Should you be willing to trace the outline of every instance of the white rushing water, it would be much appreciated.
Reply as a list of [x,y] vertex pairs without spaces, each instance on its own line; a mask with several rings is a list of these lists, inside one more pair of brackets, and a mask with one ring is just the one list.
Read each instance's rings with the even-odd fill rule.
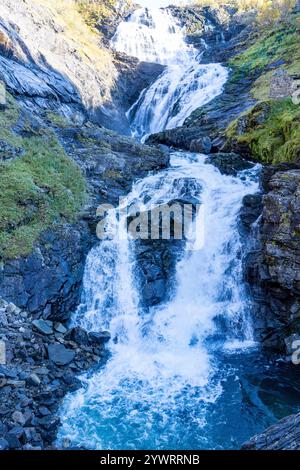
[[125,22],[121,23],[112,41],[113,47],[117,50],[136,57],[142,61],[155,62],[166,65],[166,69],[155,83],[143,92],[138,100],[129,111],[128,115],[134,134],[140,137],[150,134],[182,125],[187,117],[197,108],[205,104],[221,93],[228,76],[227,70],[219,64],[201,64],[201,54],[192,46],[186,43],[183,31],[168,10],[139,9]]
[[[108,224],[117,227],[114,239],[100,243],[89,254],[85,271],[82,303],[72,321],[90,331],[109,329],[112,335],[110,346],[111,356],[105,367],[84,377],[84,388],[66,398],[61,412],[62,424],[58,440],[61,446],[66,438],[76,445],[91,449],[170,449],[213,448],[216,444],[210,430],[210,406],[217,406],[223,391],[224,372],[218,360],[219,352],[249,347],[253,342],[249,304],[242,277],[241,244],[237,227],[238,214],[244,195],[258,191],[255,168],[235,177],[224,176],[214,167],[205,163],[205,156],[181,152],[173,152],[170,168],[136,182],[126,201],[127,205],[142,203],[149,209],[170,201],[180,200],[186,181],[193,179],[190,196],[199,201],[201,207],[194,225],[202,230],[204,237],[202,246],[188,244],[183,257],[177,266],[176,283],[172,299],[165,304],[151,308],[147,313],[141,306],[135,267],[134,242],[126,232],[126,213],[118,219],[116,210],[110,211]],[[137,106],[136,118],[153,107],[153,117],[140,127],[141,132],[147,132],[157,126],[158,131],[182,121],[191,112],[191,103],[207,102],[220,92],[226,77],[224,69],[218,65],[207,66],[203,74],[193,61],[190,69],[178,63],[178,74],[173,81],[171,69],[179,56],[191,53],[184,42],[182,33],[168,13],[162,12],[147,13],[143,10],[135,13],[130,21],[122,24],[114,40],[116,48],[148,60],[158,60],[167,64],[172,53],[174,62],[164,75],[144,94]],[[181,96],[181,103],[177,113],[167,118],[164,114],[164,104],[151,101],[165,79],[173,82],[165,87],[165,93],[171,101]],[[190,76],[194,89],[187,86],[187,95],[175,84],[182,80],[184,70],[186,84]],[[200,82],[194,79],[196,73],[201,77]]]
[[[174,441],[174,448],[186,445],[189,433],[197,434],[206,424],[207,417],[206,404],[215,402],[223,391],[217,376],[214,358],[215,348],[230,349],[249,346],[253,338],[247,298],[243,288],[239,238],[237,234],[237,218],[243,196],[256,191],[255,170],[245,172],[244,178],[223,176],[213,166],[205,164],[205,156],[180,153],[175,153],[172,157],[171,168],[158,174],[149,176],[136,184],[128,198],[129,205],[135,202],[145,201],[148,208],[179,198],[178,181],[191,177],[197,182],[193,196],[198,198],[205,209],[201,216],[205,234],[204,245],[200,250],[187,251],[177,270],[177,289],[172,301],[163,306],[155,307],[146,315],[138,306],[138,295],[134,275],[134,263],[130,240],[123,240],[118,232],[114,240],[101,243],[89,255],[84,282],[85,293],[84,298],[85,304],[77,313],[76,323],[91,331],[101,330],[109,327],[113,340],[110,347],[112,356],[105,368],[86,380],[86,388],[67,398],[62,411],[63,421],[60,438],[69,437],[73,444],[96,449],[149,448],[164,448]],[[179,415],[184,408],[189,415],[185,427]],[[222,339],[209,347],[209,339],[216,336]],[[119,230],[124,231],[125,222],[124,218],[119,225]],[[219,327],[216,319],[223,319]]]

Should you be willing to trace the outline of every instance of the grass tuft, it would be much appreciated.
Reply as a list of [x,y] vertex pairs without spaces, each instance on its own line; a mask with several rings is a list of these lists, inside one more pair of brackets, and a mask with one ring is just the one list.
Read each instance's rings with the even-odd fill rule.
[[75,221],[80,210],[86,198],[86,188],[85,181],[78,166],[67,156],[54,134],[49,133],[37,136],[23,137],[15,134],[12,129],[18,119],[19,114],[18,107],[10,95],[8,95],[8,108],[4,111],[0,111],[0,138],[10,144],[23,149],[23,155],[13,160],[0,163],[0,259],[4,260],[28,255],[31,251],[34,243],[42,231],[51,226]]

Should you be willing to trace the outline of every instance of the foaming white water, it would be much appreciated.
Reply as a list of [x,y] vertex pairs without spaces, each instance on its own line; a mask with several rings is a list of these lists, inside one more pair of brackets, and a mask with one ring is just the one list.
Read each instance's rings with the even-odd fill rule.
[[207,103],[220,94],[228,77],[228,72],[221,64],[215,64],[201,65],[194,59],[189,58],[186,62],[170,65],[156,82],[148,89],[142,93],[138,101],[133,105],[128,114],[134,134],[138,136],[143,136],[155,133],[165,129],[169,129],[180,126],[184,123],[185,119],[197,108]]
[[[177,268],[177,289],[173,300],[166,305],[154,308],[146,316],[135,300],[138,295],[135,289],[134,274],[134,263],[128,262],[129,270],[120,284],[120,268],[118,264],[118,250],[123,251],[122,259],[132,260],[131,242],[119,241],[118,236],[111,243],[112,256],[103,243],[90,252],[85,281],[86,312],[78,312],[77,320],[84,328],[95,330],[104,328],[110,318],[109,327],[114,340],[111,345],[112,356],[105,368],[86,380],[86,388],[66,398],[62,412],[63,425],[59,437],[61,443],[65,437],[71,438],[72,444],[96,449],[155,448],[167,448],[172,445],[181,447],[188,438],[188,433],[195,433],[201,446],[201,433],[207,423],[206,404],[215,402],[223,390],[216,376],[214,355],[216,347],[234,346],[237,339],[241,344],[252,340],[248,303],[242,284],[240,252],[240,242],[237,233],[237,217],[243,196],[256,191],[255,170],[246,172],[243,179],[223,176],[213,166],[204,164],[205,156],[174,153],[171,168],[156,175],[152,175],[137,183],[128,198],[128,204],[144,201],[147,209],[179,197],[184,186],[177,183],[192,177],[195,183],[193,197],[197,198],[204,208],[205,242],[201,250],[187,252]],[[102,272],[109,273],[110,289],[105,289],[99,296],[105,276]],[[120,288],[132,299],[128,304],[126,295],[119,298]],[[91,278],[96,279],[99,287],[91,287]],[[210,337],[219,339],[210,346]]]
[[[82,303],[73,321],[89,330],[110,329],[113,339],[110,344],[111,357],[104,368],[90,376],[84,377],[85,387],[65,399],[61,412],[62,424],[58,438],[60,446],[67,437],[72,444],[91,449],[171,449],[214,448],[214,422],[209,413],[223,394],[224,372],[218,360],[219,351],[234,351],[238,348],[247,348],[253,344],[252,329],[247,296],[243,288],[240,241],[237,228],[237,220],[243,197],[258,190],[255,169],[244,173],[243,178],[223,176],[212,165],[206,165],[204,156],[177,152],[172,155],[170,168],[136,183],[126,201],[128,206],[143,202],[146,209],[182,198],[186,181],[194,180],[189,186],[189,195],[200,202],[202,209],[197,216],[196,225],[204,228],[204,243],[200,250],[189,249],[192,245],[187,245],[184,257],[177,265],[176,288],[170,303],[153,308],[146,314],[140,306],[135,276],[134,241],[124,235],[126,215],[118,220],[116,210],[110,213],[109,224],[118,224],[114,239],[100,244],[89,253],[84,280],[84,293]],[[183,33],[167,12],[138,10],[126,24],[121,25],[114,40],[115,48],[144,60],[152,60],[167,64],[167,68],[154,85],[144,92],[130,113],[136,133],[140,135],[180,124],[191,111],[220,93],[227,76],[226,70],[218,64],[200,65],[195,51],[184,42]]]
[[188,52],[188,47],[184,39],[183,31],[175,21],[174,17],[167,10],[152,8],[142,8],[137,10],[125,21],[120,24],[112,41],[112,47],[118,51],[137,58],[141,61],[150,62],[156,62],[162,64],[168,64],[172,59]]
[[136,136],[144,137],[149,134],[176,127],[182,125],[187,117],[197,108],[207,103],[221,93],[228,76],[227,70],[219,64],[211,64],[205,65],[201,64],[201,55],[193,46],[186,44],[184,36],[184,30],[177,24],[175,19],[168,10],[156,9],[139,9],[127,21],[121,23],[112,41],[113,47],[117,50],[136,57],[143,61],[156,62],[166,65],[166,69],[153,85],[143,91],[138,100],[128,112],[128,117],[131,123],[133,132]]

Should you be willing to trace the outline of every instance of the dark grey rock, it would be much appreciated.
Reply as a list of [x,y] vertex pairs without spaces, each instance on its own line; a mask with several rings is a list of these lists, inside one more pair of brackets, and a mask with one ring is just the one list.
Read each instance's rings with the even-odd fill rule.
[[62,344],[56,343],[57,344],[52,344],[48,346],[48,349],[49,359],[56,364],[60,366],[64,366],[72,362],[75,357],[75,355],[74,351],[72,351],[66,348]]
[[0,451],[3,451],[8,450],[10,446],[8,441],[6,439],[0,438]]
[[41,235],[38,245],[28,257],[15,260],[7,261],[0,273],[0,294],[6,299],[15,303],[21,308],[30,312],[39,314],[47,308],[47,320],[59,320],[68,318],[79,302],[80,294],[80,289],[84,268],[85,256],[89,249],[89,239],[90,235],[86,226],[80,224],[76,227],[68,225],[52,230],[48,230]]
[[27,382],[30,385],[35,386],[39,386],[41,384],[41,380],[37,374],[34,373],[32,374],[28,377]]
[[90,343],[100,345],[102,345],[108,342],[111,338],[111,334],[107,331],[102,331],[104,332],[92,332],[88,335]]
[[206,159],[206,164],[211,164],[215,166],[219,169],[222,174],[228,175],[235,176],[241,171],[249,169],[255,165],[253,163],[249,162],[241,156],[234,153],[225,153],[219,152],[211,155]]
[[0,139],[0,161],[14,160],[15,159],[22,156],[24,154],[24,150],[21,148],[15,147],[2,139]]
[[88,346],[89,344],[89,336],[87,332],[81,328],[79,327],[74,327],[76,328],[72,328],[65,336],[65,339],[73,341],[79,344],[79,345]]
[[258,450],[262,451],[271,450],[300,450],[300,414],[295,415],[283,419],[273,426],[268,429],[264,432],[254,437],[244,444],[242,448],[244,450]]
[[52,321],[39,319],[40,320],[35,320],[32,322],[34,327],[41,333],[46,335],[50,335],[53,334],[53,323],[51,322]]
[[4,436],[7,433],[8,429],[6,425],[4,423],[0,422],[0,437]]
[[39,407],[38,412],[39,410],[40,415],[44,417],[45,416],[49,416],[51,413],[47,407]]
[[241,222],[239,227],[242,234],[249,234],[252,226],[258,219],[260,217],[263,208],[262,203],[262,193],[254,194],[245,196],[243,200],[243,206],[240,211],[240,222]]
[[264,183],[269,192],[262,198],[263,209],[259,227],[255,234],[255,242],[254,247],[247,256],[245,260],[245,278],[249,283],[254,303],[254,323],[258,337],[262,342],[265,348],[271,349],[286,354],[286,339],[294,334],[298,335],[300,330],[299,320],[300,316],[300,233],[299,229],[300,225],[299,213],[300,209],[300,169],[276,172]]
[[208,137],[203,137],[201,138],[192,140],[190,145],[190,149],[188,149],[192,152],[207,154],[209,154],[211,152],[212,146],[212,142],[210,138]]
[[12,418],[14,422],[22,426],[24,426],[26,422],[26,419],[24,415],[20,411],[16,411],[12,414]]
[[54,327],[55,331],[59,332],[57,333],[65,334],[67,332],[67,328],[65,326],[58,322],[59,323],[55,323]]

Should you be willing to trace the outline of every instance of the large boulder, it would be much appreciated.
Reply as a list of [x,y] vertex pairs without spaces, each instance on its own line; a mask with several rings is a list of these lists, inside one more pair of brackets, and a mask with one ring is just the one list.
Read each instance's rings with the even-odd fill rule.
[[0,292],[3,298],[36,315],[41,316],[46,320],[64,320],[69,318],[79,302],[81,285],[84,269],[85,259],[91,245],[91,236],[85,223],[77,225],[68,225],[54,229],[49,229],[44,232],[30,255],[23,258],[9,260],[4,263],[0,272]]
[[61,366],[65,366],[72,362],[75,357],[75,355],[74,351],[70,350],[68,350],[64,345],[57,343],[55,344],[50,344],[48,347],[48,353],[50,361],[54,362],[57,365]]
[[300,450],[300,414],[296,414],[283,419],[262,433],[252,438],[242,446],[242,450],[260,450],[258,451],[275,450],[279,451],[286,450]]
[[222,174],[228,175],[235,176],[241,171],[252,168],[254,165],[241,156],[234,153],[229,153],[217,152],[219,153],[209,155],[206,161],[207,164],[211,164],[215,166],[219,169]]
[[[137,278],[140,285],[141,299],[143,305],[146,309],[164,302],[168,300],[174,288],[177,262],[183,256],[189,232],[190,224],[193,219],[196,215],[200,204],[201,187],[196,179],[192,178],[180,178],[174,181],[174,189],[176,188],[178,198],[158,206],[156,209],[161,211],[165,215],[160,219],[154,216],[153,209],[150,214],[150,223],[137,235],[141,235],[141,239],[137,238],[134,242],[134,248],[136,256]],[[153,230],[155,234],[159,234],[158,239],[154,239]],[[129,222],[133,221],[135,216],[130,216]],[[183,216],[188,213],[187,219]]]

